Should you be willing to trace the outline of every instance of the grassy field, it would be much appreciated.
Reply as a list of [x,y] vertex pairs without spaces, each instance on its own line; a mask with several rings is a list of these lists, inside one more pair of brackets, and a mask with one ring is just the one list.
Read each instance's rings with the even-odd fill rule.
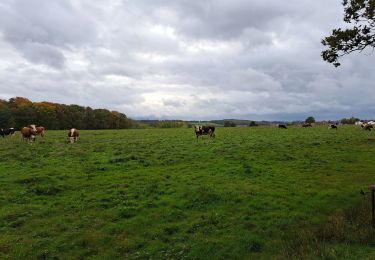
[[368,196],[359,195],[361,189],[367,192],[369,184],[375,183],[375,132],[365,132],[356,127],[342,127],[336,132],[325,127],[280,129],[261,127],[257,128],[218,128],[215,140],[204,139],[196,140],[192,129],[170,129],[81,131],[81,139],[74,145],[66,143],[67,131],[47,131],[45,139],[38,138],[35,144],[22,143],[19,136],[0,140],[0,259],[109,259],[116,258],[145,259],[268,259],[303,258],[352,259],[374,258],[375,240],[369,224]]

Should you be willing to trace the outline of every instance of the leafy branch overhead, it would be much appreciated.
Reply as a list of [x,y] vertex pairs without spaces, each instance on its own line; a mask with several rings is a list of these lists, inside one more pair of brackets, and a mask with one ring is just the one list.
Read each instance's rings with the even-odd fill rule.
[[357,51],[361,52],[368,47],[373,48],[375,47],[375,0],[343,0],[344,12],[344,21],[349,24],[355,24],[352,28],[341,29],[343,28],[334,29],[331,35],[322,40],[322,45],[329,47],[322,52],[323,59],[337,67],[340,66],[339,58],[350,53]]

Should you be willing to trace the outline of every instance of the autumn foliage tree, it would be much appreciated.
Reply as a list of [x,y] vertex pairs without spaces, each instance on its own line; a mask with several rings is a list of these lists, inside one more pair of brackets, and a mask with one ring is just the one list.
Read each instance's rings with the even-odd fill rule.
[[132,125],[132,120],[126,117],[126,115],[116,111],[110,111],[106,109],[93,109],[89,107],[85,107],[77,105],[69,105],[46,102],[33,102],[25,98],[20,97],[16,97],[8,100],[9,101],[0,100],[0,128],[13,127],[19,129],[25,126],[32,124],[42,125],[48,129],[68,129],[74,127],[80,129],[113,129],[130,128]]
[[344,29],[340,28],[333,30],[331,35],[322,40],[322,45],[329,47],[321,53],[324,60],[336,66],[340,66],[339,58],[356,51],[362,51],[368,47],[373,48],[375,47],[375,0],[343,0],[344,12],[344,21],[349,24],[354,24],[351,28]]

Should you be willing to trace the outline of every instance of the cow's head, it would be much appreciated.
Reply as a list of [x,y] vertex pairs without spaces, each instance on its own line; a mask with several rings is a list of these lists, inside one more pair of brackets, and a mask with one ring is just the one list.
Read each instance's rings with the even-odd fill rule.
[[34,124],[30,125],[30,129],[31,129],[35,132],[37,132],[36,126],[37,125]]
[[37,136],[37,131],[35,129],[31,128],[29,128],[31,134],[35,136],[36,134]]
[[198,132],[200,130],[200,126],[198,125],[194,125],[195,131],[196,132]]

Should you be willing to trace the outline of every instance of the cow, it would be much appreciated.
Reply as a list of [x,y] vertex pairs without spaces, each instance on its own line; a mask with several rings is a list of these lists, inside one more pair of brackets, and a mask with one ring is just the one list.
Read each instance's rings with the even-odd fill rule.
[[72,144],[77,141],[79,136],[79,131],[75,128],[73,128],[69,130],[68,135],[68,139],[69,139],[68,141]]
[[45,133],[45,128],[42,126],[31,125],[29,126],[36,129],[36,134],[42,136],[40,137],[44,137]]
[[14,132],[15,134],[15,129],[13,128],[8,128],[4,129],[0,129],[0,134],[4,139],[4,137],[9,135],[12,136],[13,136]]
[[287,129],[287,126],[284,124],[278,124],[278,126],[277,124],[278,128],[285,129]]
[[207,126],[196,125],[194,126],[195,130],[195,133],[198,140],[199,136],[207,135],[211,138],[215,138],[215,127],[213,126]]
[[312,127],[312,124],[310,123],[306,123],[302,124],[302,126],[303,128]]
[[22,139],[24,140],[31,141],[35,141],[37,133],[37,131],[34,125],[32,125],[28,127],[23,127],[21,130]]
[[371,131],[371,130],[373,127],[373,125],[365,123],[366,124],[362,124],[361,126],[363,130]]
[[337,130],[338,129],[337,125],[333,124],[330,124],[328,128],[329,129],[333,129]]

